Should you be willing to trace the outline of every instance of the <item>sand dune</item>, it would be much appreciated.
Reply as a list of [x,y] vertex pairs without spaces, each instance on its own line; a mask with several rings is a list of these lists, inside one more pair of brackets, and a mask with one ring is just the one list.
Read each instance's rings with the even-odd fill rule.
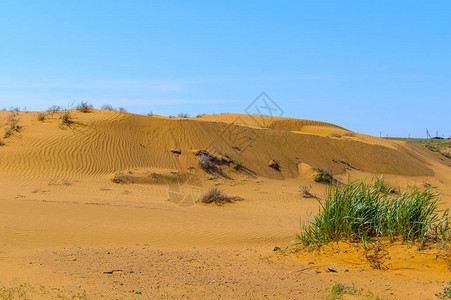
[[[261,118],[266,125],[258,127],[258,122],[249,116],[231,115],[208,116],[187,119],[143,116],[110,111],[96,111],[93,113],[85,114],[73,112],[78,124],[60,129],[57,119],[41,122],[36,119],[36,113],[19,113],[23,131],[5,140],[8,146],[1,148],[0,170],[2,174],[45,177],[63,176],[99,176],[133,168],[160,168],[184,170],[197,167],[197,159],[190,150],[205,149],[216,154],[226,154],[234,159],[243,161],[245,166],[257,176],[272,178],[280,178],[280,174],[267,166],[271,159],[275,160],[281,165],[281,174],[285,177],[298,177],[298,163],[306,163],[315,168],[329,169],[336,173],[343,173],[347,167],[370,173],[412,176],[425,176],[434,174],[426,161],[407,145],[380,139],[380,144],[368,143],[363,135],[347,136],[343,134],[349,131],[337,126],[320,122],[279,118]],[[250,126],[231,122],[237,118],[244,120]],[[176,155],[170,151],[178,148],[182,154]],[[324,133],[341,135],[341,137],[324,136]],[[1,116],[3,123],[6,117],[4,111]]]
[[[451,160],[423,148],[398,141],[393,141],[360,134],[329,123],[305,120],[232,114],[210,115],[194,118],[151,117],[114,111],[95,110],[91,113],[71,112],[75,123],[70,126],[61,125],[61,111],[41,122],[37,118],[38,112],[19,112],[21,130],[2,140],[5,145],[0,147],[0,270],[0,282],[4,287],[26,282],[36,286],[41,284],[73,294],[79,287],[70,283],[74,277],[92,297],[133,297],[132,285],[148,293],[145,297],[180,297],[190,289],[192,298],[203,297],[201,286],[150,287],[142,275],[125,282],[126,289],[115,284],[115,292],[106,286],[103,272],[108,268],[163,273],[165,264],[176,264],[176,278],[185,278],[181,272],[198,272],[202,267],[224,281],[219,289],[208,289],[210,297],[218,290],[225,298],[238,295],[235,289],[244,291],[243,297],[264,296],[248,285],[252,276],[272,295],[306,298],[297,291],[300,278],[296,272],[283,275],[292,268],[302,269],[311,262],[292,260],[288,257],[275,259],[272,248],[288,246],[299,228],[299,218],[317,212],[319,202],[314,198],[301,198],[299,185],[311,186],[311,193],[320,199],[323,195],[327,185],[312,181],[317,169],[329,169],[338,180],[345,182],[350,179],[384,175],[388,182],[403,189],[412,185],[432,185],[442,193],[443,207],[451,207],[450,169]],[[414,295],[413,290],[420,288],[422,297],[434,293],[429,281],[412,281],[408,271],[402,273],[402,278],[391,272],[386,281],[365,266],[346,275],[346,281],[352,283],[352,278],[365,289],[371,289],[370,280],[377,280],[388,288],[376,291],[385,296]],[[238,203],[217,207],[194,204],[194,193],[203,193],[211,187],[219,187],[228,194],[245,198]],[[303,275],[313,279],[302,284],[308,295],[318,295],[336,279],[335,274]],[[199,167],[199,153],[206,152],[222,162],[218,173],[207,173]],[[432,267],[424,272],[430,272],[434,290],[440,286],[439,279],[445,271]],[[136,259],[121,259],[122,255],[102,256],[112,248],[119,253],[140,253]],[[0,133],[7,129],[10,112],[0,112]],[[168,252],[168,257],[152,265],[160,248]],[[172,198],[174,194],[192,196],[179,201]],[[267,275],[280,284],[265,285]],[[270,160],[278,163],[280,170],[269,166]],[[212,280],[204,277],[199,284],[211,284]],[[324,259],[318,261],[323,269],[328,266]],[[49,274],[59,280],[45,281]],[[188,276],[192,286],[196,284],[193,276]],[[190,262],[196,263],[173,263],[177,259]],[[219,252],[225,256],[214,262]],[[36,291],[30,293],[36,297],[43,296]],[[194,177],[197,181],[182,185]],[[227,268],[229,260],[236,268]],[[78,264],[73,274],[71,264]],[[223,275],[219,268],[228,270]],[[118,282],[126,277],[115,277]],[[55,258],[59,263],[49,263]]]

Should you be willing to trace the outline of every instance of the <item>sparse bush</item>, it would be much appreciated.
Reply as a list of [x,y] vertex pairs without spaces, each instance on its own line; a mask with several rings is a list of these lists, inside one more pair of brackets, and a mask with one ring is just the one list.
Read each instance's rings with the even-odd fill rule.
[[170,118],[174,118],[176,116],[172,115],[167,116]]
[[111,111],[115,109],[109,104],[104,104],[106,105],[102,105],[101,109],[103,110],[107,110]]
[[52,105],[52,106],[48,108],[47,112],[49,112],[53,114],[54,114],[59,111],[61,111],[61,107],[60,106]]
[[119,110],[121,112],[127,112],[127,111],[124,107],[120,107]]
[[243,166],[243,162],[242,160],[238,160],[232,159],[230,165],[231,170],[235,171],[239,171],[241,170]]
[[10,111],[16,114],[18,114],[20,112],[20,108],[18,107],[14,107],[16,108],[12,107],[11,106]]
[[182,113],[178,114],[178,117],[181,118],[188,118],[189,116],[189,114],[185,113]]
[[87,102],[82,102],[75,108],[79,111],[83,113],[90,113],[92,110],[93,106]]
[[201,202],[205,204],[215,204],[220,206],[225,204],[228,203],[233,203],[236,201],[240,201],[243,199],[239,197],[233,197],[225,195],[225,194],[218,189],[216,188],[210,188],[207,193],[204,194],[201,198]]
[[355,181],[347,185],[329,186],[324,200],[321,204],[320,211],[313,220],[301,226],[301,232],[297,237],[299,244],[307,246],[318,245],[334,241],[345,240],[353,242],[363,242],[381,238],[386,238],[392,241],[398,239],[410,243],[416,243],[421,249],[427,241],[446,242],[451,240],[451,228],[449,224],[449,211],[447,210],[440,214],[438,210],[439,195],[430,189],[420,190],[416,188],[412,188],[400,195],[395,195],[386,190],[381,183],[375,183],[375,179],[368,184],[361,180]]
[[4,138],[8,138],[9,137],[15,132],[20,132],[22,128],[23,127],[19,125],[18,110],[18,108],[14,108],[16,109],[11,109],[11,113],[8,117],[7,119],[7,123],[5,123],[9,126],[5,131]]
[[155,115],[154,114],[151,110],[147,115],[147,116],[151,117]]
[[5,132],[4,137],[5,139],[10,137],[13,133],[13,130],[9,129],[6,129]]
[[199,159],[198,163],[201,168],[208,173],[213,173],[217,171],[216,161],[215,160],[213,156],[212,156],[208,153],[200,153],[199,155]]
[[354,137],[355,135],[355,133],[353,132],[347,132],[342,135],[345,136]]
[[0,142],[0,146],[5,146],[5,144],[1,139]]
[[312,185],[311,187],[311,185],[307,186],[306,185],[302,185],[301,187],[300,185],[300,189],[301,195],[305,198],[315,198],[315,196],[314,196],[310,193]]
[[37,120],[42,122],[46,120],[46,114],[42,113],[39,113],[37,116]]
[[47,111],[51,116],[52,119],[54,119],[54,117],[55,113],[59,112],[61,109],[61,107],[59,106],[54,105],[50,107],[49,108]]
[[315,182],[332,184],[334,181],[333,177],[328,169],[320,169],[314,179]]
[[195,117],[199,118],[205,115],[206,114],[199,114]]
[[61,119],[62,125],[66,125],[69,126],[75,123],[72,118],[71,113],[70,115],[70,111],[65,111],[61,117]]

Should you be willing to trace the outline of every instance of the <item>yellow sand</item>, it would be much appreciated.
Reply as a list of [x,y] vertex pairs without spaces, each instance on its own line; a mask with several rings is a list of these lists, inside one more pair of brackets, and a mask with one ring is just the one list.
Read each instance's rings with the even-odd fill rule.
[[[260,117],[232,114],[186,118],[150,117],[114,111],[95,111],[86,114],[70,111],[76,123],[67,127],[60,124],[61,112],[43,122],[37,120],[37,112],[20,112],[19,117],[22,130],[3,140],[4,144],[0,149],[0,287],[16,287],[21,283],[30,284],[27,293],[34,298],[50,298],[61,292],[66,298],[85,290],[88,298],[132,298],[139,289],[146,298],[170,297],[215,298],[260,298],[266,295],[271,298],[319,298],[336,282],[359,285],[366,290],[371,290],[371,280],[378,278],[373,292],[388,298],[430,298],[441,289],[441,283],[451,278],[443,278],[443,266],[403,271],[400,277],[392,270],[374,271],[366,265],[362,270],[349,267],[345,277],[337,277],[335,273],[323,272],[300,275],[295,272],[309,262],[273,257],[272,248],[288,246],[299,229],[299,218],[318,211],[318,200],[300,197],[299,185],[311,186],[312,195],[322,197],[326,186],[312,181],[316,169],[329,169],[342,181],[384,174],[388,182],[403,189],[410,185],[431,184],[442,193],[443,207],[451,207],[450,171],[451,160],[422,148],[399,142],[354,133],[329,123],[283,118]],[[188,176],[195,178],[196,194],[216,185],[228,194],[243,197],[244,201],[219,207],[205,206],[188,202],[179,203],[173,196],[179,180]],[[243,168],[237,171],[227,166],[222,167],[222,176],[209,175],[199,168],[197,156],[192,152],[206,150],[215,155],[241,161]],[[0,112],[0,134],[6,129],[9,112]],[[114,176],[126,177],[127,183],[119,184],[111,181]],[[190,184],[180,186],[181,194],[192,193]],[[267,165],[272,159],[280,165],[280,172]],[[325,256],[319,263],[324,266],[335,261]],[[122,269],[116,274],[103,274],[114,269]],[[39,290],[42,283],[49,293]],[[420,274],[430,274],[422,280]]]

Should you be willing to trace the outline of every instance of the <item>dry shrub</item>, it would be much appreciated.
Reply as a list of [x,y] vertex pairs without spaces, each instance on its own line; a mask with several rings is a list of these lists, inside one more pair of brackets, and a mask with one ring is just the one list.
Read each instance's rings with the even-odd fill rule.
[[220,206],[221,206],[227,203],[233,203],[237,201],[242,201],[243,199],[239,197],[233,196],[228,196],[223,193],[223,192],[216,188],[211,188],[201,197],[200,202],[206,204],[214,204]]
[[310,186],[302,185],[304,186],[300,186],[300,190],[301,194],[304,198],[315,198],[315,196],[310,193],[311,187],[313,186],[309,185]]
[[109,104],[104,104],[106,105],[102,105],[101,109],[103,110],[107,110],[111,111],[115,109]]
[[75,123],[69,111],[65,111],[61,117],[61,119],[62,125],[66,125],[69,126]]
[[79,111],[83,113],[90,113],[92,110],[93,106],[87,102],[82,102],[75,108]]
[[383,264],[387,258],[388,254],[381,242],[377,241],[375,242],[364,243],[364,249],[363,254],[366,259],[370,264],[370,265],[373,269],[377,269],[380,270],[385,268]]
[[37,116],[37,120],[42,122],[46,120],[46,114],[42,113],[39,113]]

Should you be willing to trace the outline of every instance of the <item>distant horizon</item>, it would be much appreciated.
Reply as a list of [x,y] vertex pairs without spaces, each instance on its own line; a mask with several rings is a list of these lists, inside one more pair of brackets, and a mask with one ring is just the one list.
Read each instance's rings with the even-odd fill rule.
[[424,137],[428,131],[447,137],[451,135],[450,114],[451,108],[451,1],[415,3],[406,0],[369,2],[341,1],[306,2],[298,1],[274,2],[270,1],[213,3],[202,1],[177,4],[165,1],[135,1],[131,4],[117,1],[80,1],[72,2],[38,1],[25,4],[7,0],[0,4],[0,19],[2,47],[0,51],[0,108],[14,106],[27,107],[33,110],[45,110],[53,104],[63,106],[73,102],[87,101],[98,107],[104,104],[126,107],[129,112],[144,114],[150,111],[163,115],[186,113],[190,114],[245,113],[245,109],[261,92],[265,92],[283,109],[285,117],[315,120],[336,124],[354,131],[375,136]]
[[[158,112],[151,110],[146,112],[136,111],[130,111],[127,107],[121,106],[116,107],[112,106],[113,110],[118,111],[122,108],[124,108],[125,112],[139,115],[148,116],[149,114],[166,117],[177,117],[181,114],[186,114],[187,116],[192,118],[204,115],[211,115],[234,114],[241,114],[246,115],[246,112],[231,112],[209,113],[200,113],[190,114],[183,112],[176,113],[172,114],[159,114]],[[44,109],[31,110],[26,107],[10,106],[9,108],[5,107],[0,107],[0,111],[10,111],[15,109],[19,109],[20,111],[33,112],[44,112],[50,110],[51,106]],[[427,128],[425,128],[425,136],[398,136],[382,135],[382,132],[378,135],[372,135],[377,137],[386,138],[396,138],[427,139]],[[434,131],[429,131],[430,137],[428,138],[441,137],[445,139],[450,139],[451,135],[447,136],[442,132],[438,130]],[[76,110],[76,106],[81,102],[74,102],[68,105],[62,106],[57,104],[51,105],[59,107],[62,110]],[[99,106],[95,106],[88,102],[88,104],[91,104],[94,109],[99,110],[107,110],[101,106],[111,105],[109,103],[105,103]],[[343,127],[339,124],[328,122],[324,120],[319,120],[307,119],[305,120],[319,121],[329,123]],[[358,133],[365,134],[367,133],[355,131],[349,128],[344,128]],[[282,118],[291,118],[293,117],[279,116]],[[294,118],[297,119],[303,119],[301,118]],[[277,115],[272,117],[278,117]]]

